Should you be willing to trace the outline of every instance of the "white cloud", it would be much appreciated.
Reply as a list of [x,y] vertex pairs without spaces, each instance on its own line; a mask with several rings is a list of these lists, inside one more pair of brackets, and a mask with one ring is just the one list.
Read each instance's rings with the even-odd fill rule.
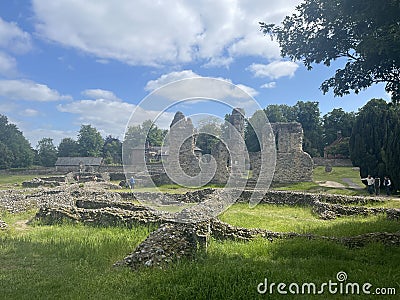
[[31,38],[29,33],[23,31],[19,28],[17,24],[4,21],[0,16],[0,47],[16,53],[25,53],[32,48],[31,42]]
[[64,95],[59,94],[56,90],[50,89],[47,85],[41,84],[26,80],[0,80],[0,96],[8,99],[17,100],[23,100],[44,102],[65,100],[69,100],[72,98],[70,96]]
[[0,51],[0,75],[8,76],[12,76],[16,74],[17,73],[16,69],[17,70],[16,66],[17,64],[15,58],[12,57],[5,53]]
[[276,79],[287,76],[292,77],[297,69],[298,68],[298,64],[294,62],[290,61],[274,61],[266,65],[264,64],[253,64],[248,67],[248,70],[252,72],[255,77],[266,77],[272,79]]
[[42,138],[49,137],[53,139],[53,145],[58,146],[62,139],[67,138],[71,138],[76,140],[77,135],[77,131],[67,131],[56,129],[41,128],[31,129],[29,127],[24,130],[23,131],[24,135],[29,141],[32,147],[36,148],[36,147],[38,143]]
[[[212,99],[218,99],[235,98],[242,99],[248,97],[248,95],[254,96],[258,94],[256,90],[248,86],[241,84],[234,84],[230,79],[218,78],[210,78],[201,76],[191,70],[183,70],[185,71],[167,73],[154,80],[149,81],[145,86],[145,90],[150,91],[155,91],[153,96],[161,96],[169,100],[175,101],[195,97],[202,97]],[[216,79],[214,80],[189,80],[178,81],[183,79],[189,79],[193,78]],[[179,81],[171,86],[165,86],[170,82]],[[158,90],[155,89],[162,87],[162,89]],[[248,94],[243,93],[243,91],[247,93]],[[226,84],[227,82],[231,84]]]
[[152,91],[165,85],[172,82],[179,80],[197,77],[202,77],[191,70],[184,70],[182,71],[172,72],[170,73],[161,75],[160,77],[154,80],[148,81],[144,89],[147,91]]
[[165,128],[167,128],[172,120],[174,114],[170,113],[164,113],[160,115],[161,111],[145,110],[135,105],[124,102],[101,99],[96,99],[94,100],[80,100],[65,104],[61,104],[57,107],[59,111],[75,114],[77,115],[79,124],[90,124],[97,128],[103,136],[110,134],[117,137],[122,138],[124,133],[125,128],[130,118],[131,114],[135,111],[135,119],[130,121],[130,125],[138,125],[149,119],[155,121],[159,115],[159,119],[156,124]]
[[82,95],[86,96],[90,98],[97,99],[103,99],[115,101],[122,101],[112,92],[107,90],[99,89],[87,89],[82,92]]
[[36,109],[27,108],[23,110],[19,113],[19,114],[26,117],[32,117],[37,116],[39,115],[39,111],[35,110]]
[[253,97],[259,94],[258,93],[255,89],[254,89],[248,86],[241,84],[237,84],[236,86],[243,90],[248,94]]
[[273,82],[269,82],[264,84],[259,87],[269,89],[271,88],[275,88],[276,86],[276,82],[272,81]]
[[300,0],[266,1],[249,1],[227,0],[213,1],[209,0],[195,1],[184,0],[180,1],[172,1],[120,0],[117,5],[111,1],[101,0],[72,1],[68,0],[49,1],[44,0],[34,0],[32,5],[37,21],[35,25],[36,32],[45,39],[92,54],[102,61],[114,59],[133,65],[156,65],[188,63],[198,60],[210,65],[227,64],[236,56],[247,55],[261,56],[271,59],[279,57],[279,48],[277,42],[272,42],[259,31],[258,21],[278,22],[293,11]]
[[250,33],[231,46],[230,46],[228,50],[231,56],[239,56],[248,55],[261,56],[270,59],[276,59],[280,57],[280,50],[279,45],[276,40],[272,41],[270,38],[262,36],[263,34],[254,30],[254,33]]

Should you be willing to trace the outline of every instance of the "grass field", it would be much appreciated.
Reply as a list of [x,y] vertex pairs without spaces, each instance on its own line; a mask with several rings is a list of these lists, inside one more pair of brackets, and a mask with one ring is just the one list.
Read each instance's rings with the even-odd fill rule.
[[[13,215],[0,211],[0,219],[5,221],[11,228],[0,232],[0,299],[343,299],[380,299],[377,295],[352,295],[330,294],[326,288],[324,295],[278,295],[276,288],[273,294],[258,295],[256,286],[267,278],[268,282],[299,283],[315,283],[318,287],[330,281],[337,282],[336,276],[339,271],[346,271],[349,282],[362,284],[367,282],[372,284],[371,292],[378,288],[396,288],[397,295],[385,295],[382,299],[397,299],[400,292],[400,247],[373,243],[361,248],[349,248],[331,241],[299,239],[269,241],[262,238],[247,242],[211,240],[207,251],[201,250],[194,261],[182,261],[165,269],[144,269],[136,272],[125,268],[113,268],[113,263],[122,259],[153,231],[155,226],[137,226],[133,228],[106,228],[67,224],[55,226],[45,226],[37,223],[29,224],[25,222],[34,216],[35,211]],[[233,225],[251,228],[262,228],[274,231],[308,233],[338,237],[351,236],[371,232],[400,232],[399,221],[389,221],[382,215],[363,217],[344,217],[329,221],[321,220],[307,207],[276,206],[263,204],[251,209],[245,204],[235,204],[221,215],[220,219]],[[327,175],[323,169],[316,168],[314,177],[316,181],[335,181],[340,182],[341,178],[358,178],[349,168],[335,170]],[[278,187],[282,189],[320,192],[351,193],[351,188],[335,189],[320,187],[316,182]],[[8,187],[37,176],[0,176],[0,188]],[[368,206],[399,207],[400,200],[393,200]],[[164,186],[163,191],[182,193],[188,191],[174,186]]]
[[[259,299],[281,299],[277,293],[270,295],[258,295],[256,286],[267,277],[269,281],[291,283],[313,282],[318,286],[330,280],[336,281],[336,274],[341,271],[346,272],[350,281],[360,283],[370,282],[374,287],[394,287],[400,291],[400,267],[396,262],[400,261],[400,247],[371,244],[362,248],[350,249],[332,242],[299,239],[274,241],[259,239],[247,243],[230,241],[223,242],[212,240],[206,252],[200,252],[195,261],[183,261],[164,270],[154,269],[146,269],[134,272],[124,268],[113,268],[112,264],[132,251],[147,235],[153,228],[138,226],[132,229],[122,228],[102,228],[77,225],[45,226],[24,224],[25,220],[32,216],[33,212],[16,215],[3,214],[2,218],[11,225],[11,230],[0,233],[0,299]],[[260,205],[256,214],[262,216],[251,221],[245,207],[234,205],[222,219],[229,218],[230,222],[251,227],[269,227],[277,220],[274,230],[286,230],[299,229],[300,223],[304,222],[315,233],[329,232],[332,236],[347,233],[358,233],[370,230],[394,230],[398,223],[391,224],[379,217],[375,217],[358,220],[351,226],[352,220],[337,223],[315,222],[315,216],[300,208],[276,207],[268,205]],[[341,299],[342,295],[330,295],[326,289],[324,295],[314,295],[315,299]],[[346,299],[377,299],[364,295],[346,295]],[[295,299],[311,299],[313,295],[296,295]],[[392,296],[386,296],[387,299],[398,299]],[[293,300],[293,295],[285,297]]]
[[43,177],[40,175],[16,175],[14,174],[10,175],[0,174],[0,189],[9,189],[11,188],[16,189],[21,188],[21,186],[22,182],[31,180],[36,177]]

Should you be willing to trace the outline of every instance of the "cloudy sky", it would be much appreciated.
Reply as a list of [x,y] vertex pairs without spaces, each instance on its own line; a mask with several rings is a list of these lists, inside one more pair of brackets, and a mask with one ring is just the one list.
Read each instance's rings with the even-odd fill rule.
[[[81,124],[91,124],[99,130],[104,137],[109,134],[122,139],[127,122],[135,109],[135,122],[140,123],[146,119],[155,118],[159,113],[156,106],[152,108],[137,106],[157,89],[176,80],[194,77],[211,77],[226,80],[247,92],[263,108],[270,104],[284,104],[293,105],[298,101],[319,101],[322,114],[340,107],[347,111],[356,111],[370,99],[376,97],[387,99],[383,86],[377,85],[357,95],[352,94],[341,98],[333,97],[332,92],[323,96],[319,89],[320,83],[334,73],[334,69],[318,65],[311,71],[306,71],[302,64],[281,58],[278,44],[259,32],[258,22],[279,23],[285,16],[293,12],[299,0],[264,1],[234,0],[176,0],[166,1],[130,0],[56,0],[9,0],[0,2],[0,113],[5,115],[22,130],[33,146],[43,137],[52,137],[57,145],[63,137],[76,137]],[[167,126],[173,113],[178,108],[187,114],[195,113],[194,103],[173,107],[159,119],[160,126]],[[230,110],[215,106],[212,102],[206,106],[210,114],[222,116]],[[203,106],[201,113],[207,113]]]

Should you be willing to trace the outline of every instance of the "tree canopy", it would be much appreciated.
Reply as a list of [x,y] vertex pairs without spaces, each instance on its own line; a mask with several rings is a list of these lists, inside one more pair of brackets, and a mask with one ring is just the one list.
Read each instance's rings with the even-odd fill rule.
[[7,117],[3,115],[0,115],[0,169],[4,169],[12,167],[16,168],[21,167],[26,167],[30,166],[33,162],[34,156],[34,152],[31,147],[27,139],[23,135],[21,131],[19,130],[15,124],[10,124]]
[[63,138],[60,143],[58,147],[58,156],[61,157],[73,157],[80,156],[79,146],[78,142],[74,140],[71,138]]
[[102,153],[102,149],[104,141],[100,134],[98,130],[90,125],[82,125],[79,132],[78,137],[78,143],[81,156],[86,157],[91,157],[89,156],[97,157],[101,157]]
[[57,159],[57,150],[53,143],[53,139],[49,138],[43,138],[38,142],[37,149],[40,165],[47,167],[49,167],[54,166]]
[[196,140],[196,146],[200,148],[203,154],[211,154],[212,149],[219,141],[221,137],[222,133],[221,125],[220,120],[216,117],[209,117],[199,121],[197,130],[198,132]]
[[142,147],[146,145],[149,146],[161,146],[168,131],[159,128],[150,120],[146,120],[140,125],[130,126],[125,134],[124,143],[130,147]]
[[354,112],[346,112],[341,108],[336,108],[329,112],[322,117],[323,129],[324,135],[323,133],[324,144],[329,145],[337,139],[339,130],[342,137],[350,137],[352,132],[352,128],[355,121],[356,116]]
[[306,0],[297,6],[295,14],[286,17],[280,25],[260,23],[262,31],[276,38],[281,47],[281,56],[286,56],[294,60],[302,60],[305,66],[310,70],[313,64],[323,63],[329,67],[334,60],[342,58],[346,61],[344,67],[336,70],[335,75],[322,83],[321,90],[325,93],[332,88],[335,95],[340,96],[347,94],[352,90],[356,93],[376,83],[386,83],[385,89],[391,96],[394,103],[400,102],[400,0]]

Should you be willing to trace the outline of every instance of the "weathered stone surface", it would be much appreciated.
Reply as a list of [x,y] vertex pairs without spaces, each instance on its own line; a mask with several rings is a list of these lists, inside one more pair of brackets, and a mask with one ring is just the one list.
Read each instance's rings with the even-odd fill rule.
[[35,178],[29,181],[26,181],[22,183],[22,186],[28,188],[36,188],[40,186],[51,187],[61,186],[59,181],[55,181],[45,180],[41,178]]
[[129,255],[121,261],[116,263],[115,266],[125,265],[135,269],[142,267],[157,267],[161,268],[169,264],[185,258],[193,258],[195,255],[199,247],[204,241],[195,224],[167,223],[161,225],[158,229],[150,234],[148,238],[144,241]]
[[169,176],[173,181],[177,181],[178,184],[185,182],[184,175],[192,177],[197,175],[200,171],[199,165],[199,161],[194,153],[195,143],[195,132],[194,127],[190,118],[186,118],[179,110],[175,115],[170,127],[168,138],[169,153],[166,161],[166,165]]

